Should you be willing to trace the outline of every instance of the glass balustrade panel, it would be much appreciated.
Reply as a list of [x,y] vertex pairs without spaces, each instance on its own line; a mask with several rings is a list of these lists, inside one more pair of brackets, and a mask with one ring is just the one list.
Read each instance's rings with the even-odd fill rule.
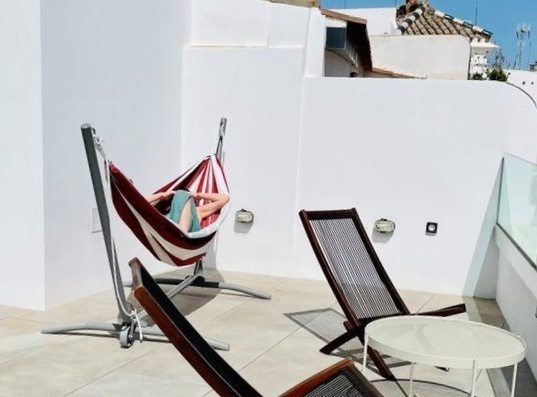
[[498,218],[498,223],[535,267],[537,260],[537,165],[526,161],[511,155],[506,155],[503,162],[502,177]]

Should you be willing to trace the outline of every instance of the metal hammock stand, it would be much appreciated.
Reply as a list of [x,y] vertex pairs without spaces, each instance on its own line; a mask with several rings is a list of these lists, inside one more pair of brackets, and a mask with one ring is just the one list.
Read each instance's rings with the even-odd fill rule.
[[[126,297],[124,289],[129,283],[124,285],[119,268],[116,249],[111,229],[111,225],[107,202],[96,152],[100,151],[104,158],[105,168],[112,192],[113,201],[120,216],[139,239],[157,258],[171,265],[181,266],[194,264],[193,273],[183,279],[160,277],[155,278],[158,283],[175,285],[166,295],[171,298],[191,286],[232,290],[263,299],[272,299],[270,294],[234,284],[206,280],[203,274],[203,258],[217,230],[219,223],[213,223],[197,236],[193,233],[184,233],[150,205],[123,174],[107,160],[102,147],[102,142],[90,124],[83,124],[81,129],[101,225],[117,303],[119,311],[118,323],[92,322],[51,326],[43,329],[41,333],[50,334],[70,333],[76,331],[104,331],[118,336],[121,347],[130,347],[137,337],[141,340],[146,336],[165,336],[158,328],[147,326],[147,313],[143,310],[135,310]],[[159,190],[163,191],[172,188],[176,190],[184,186],[181,182],[192,182],[190,175],[199,175],[201,166],[221,165],[215,169],[221,169],[222,147],[226,124],[226,118],[221,118],[215,154],[207,157],[182,175]],[[165,230],[164,237],[156,233],[154,237],[147,237],[149,233],[142,231],[133,214],[139,216],[141,224],[153,232]],[[206,340],[214,349],[229,350],[229,343],[208,339]],[[131,209],[132,214],[126,213],[126,208]],[[186,253],[186,258],[176,253]],[[228,187],[223,175],[225,188]],[[162,249],[168,246],[168,251]],[[142,234],[148,238],[141,238]]]

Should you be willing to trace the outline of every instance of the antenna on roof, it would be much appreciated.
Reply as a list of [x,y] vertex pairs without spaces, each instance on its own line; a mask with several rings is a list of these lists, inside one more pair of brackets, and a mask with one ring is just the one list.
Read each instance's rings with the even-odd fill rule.
[[478,11],[479,0],[476,0],[475,7],[474,26],[475,25],[477,25]]
[[531,32],[531,25],[524,22],[518,25],[516,33],[517,39],[517,53],[515,61],[514,69],[521,69],[522,59],[522,52],[524,47],[527,40],[530,36]]

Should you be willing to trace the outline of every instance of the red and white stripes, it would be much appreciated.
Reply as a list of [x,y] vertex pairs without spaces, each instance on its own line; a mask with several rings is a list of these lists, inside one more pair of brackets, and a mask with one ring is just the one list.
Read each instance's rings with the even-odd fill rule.
[[[183,231],[174,223],[165,217],[165,208],[152,206],[123,173],[115,165],[109,164],[111,190],[113,203],[120,217],[145,247],[158,259],[171,265],[179,266],[188,265],[194,263],[203,257],[209,248],[212,239],[229,210],[229,203],[216,213],[202,221],[202,227],[200,231],[188,233]],[[222,164],[213,154],[206,157],[177,178],[155,192],[160,192],[183,189],[193,192],[230,194]]]

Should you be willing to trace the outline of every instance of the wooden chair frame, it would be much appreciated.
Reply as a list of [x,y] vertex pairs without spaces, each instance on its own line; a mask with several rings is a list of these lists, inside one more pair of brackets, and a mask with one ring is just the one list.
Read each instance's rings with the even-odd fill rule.
[[[134,258],[128,263],[131,267],[133,276],[133,293],[136,298],[170,341],[207,383],[222,397],[261,397],[260,393],[254,388],[217,353],[178,310],[143,266],[138,259]],[[311,377],[284,393],[281,397],[300,397],[304,396],[317,397],[340,397],[352,395],[358,397],[383,397],[356,368],[351,359],[345,359]],[[346,387],[341,389],[331,386],[331,382],[341,375],[345,377]]]
[[[367,324],[379,318],[388,316],[361,317],[357,314],[332,270],[328,259],[323,250],[321,242],[312,225],[312,221],[328,221],[346,219],[350,219],[355,227],[358,235],[384,287],[389,295],[396,310],[393,315],[412,315],[389,277],[375,251],[355,208],[350,209],[319,211],[300,211],[299,215],[316,257],[331,288],[347,319],[344,324],[347,331],[322,348],[321,352],[328,354],[356,336],[364,344],[364,331]],[[395,377],[379,353],[369,347],[367,353],[378,368],[380,375],[387,379],[395,380]],[[465,304],[459,304],[429,312],[419,313],[420,315],[447,316],[465,312]]]

